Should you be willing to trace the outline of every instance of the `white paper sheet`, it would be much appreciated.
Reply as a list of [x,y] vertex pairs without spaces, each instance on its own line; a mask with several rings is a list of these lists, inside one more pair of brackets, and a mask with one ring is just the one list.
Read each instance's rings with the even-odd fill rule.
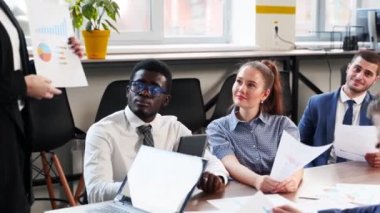
[[342,202],[349,203],[356,205],[372,205],[380,203],[380,185],[362,184],[347,184],[339,183],[332,187],[326,187],[322,189],[315,191],[314,194],[309,195],[308,197],[312,197],[316,199],[338,200]]
[[197,157],[153,148],[142,145],[128,173],[128,182],[133,206],[149,212],[175,212],[179,210],[187,195],[196,184],[203,171],[203,163],[201,158]]
[[355,161],[365,161],[364,157],[366,153],[371,152],[379,152],[375,147],[377,143],[377,130],[375,126],[365,126],[343,125],[338,125],[335,129],[335,133],[334,148],[336,155],[343,158]]
[[208,200],[208,202],[221,211],[226,212],[236,212],[255,195],[250,195],[252,196],[245,196],[226,198],[220,199],[216,199]]
[[288,133],[285,130],[282,135],[278,150],[276,156],[271,172],[270,177],[278,181],[282,181],[292,175],[293,173],[302,168],[318,156],[329,148],[331,144],[323,146],[315,147],[306,145],[302,143],[294,138]]
[[44,76],[51,80],[53,85],[57,87],[72,87],[87,86],[88,84],[79,57],[75,55],[68,45],[68,38],[74,35],[69,12],[68,5],[57,1],[45,0],[27,0],[28,11],[34,58],[37,74]]
[[208,200],[208,202],[218,209],[221,212],[236,212],[243,213],[248,212],[246,213],[256,212],[260,213],[261,212],[269,212],[273,207],[287,204],[290,205],[294,205],[294,203],[277,194],[264,195],[260,190],[253,195],[249,196],[234,197],[219,199]]
[[255,195],[250,197],[250,198],[244,205],[240,207],[239,211],[236,212],[241,213],[249,213],[253,212],[262,213],[266,213],[271,212],[272,208],[276,207],[277,206],[286,205],[295,206],[295,205],[292,201],[288,200],[281,196],[277,194],[264,195],[261,191],[258,191]]

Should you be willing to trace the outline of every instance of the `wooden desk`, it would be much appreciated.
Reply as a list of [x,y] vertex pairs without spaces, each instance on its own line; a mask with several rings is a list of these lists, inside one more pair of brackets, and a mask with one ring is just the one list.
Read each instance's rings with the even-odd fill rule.
[[[294,193],[284,194],[281,195],[293,201],[299,194],[302,194],[315,191],[315,190],[330,186],[333,186],[337,183],[349,183],[372,184],[380,184],[380,168],[372,168],[365,162],[345,162],[336,164],[312,168],[305,169],[303,181],[298,191]],[[186,208],[187,211],[215,210],[217,209],[207,202],[207,200],[214,199],[218,199],[231,197],[246,196],[255,194],[256,190],[253,188],[239,183],[235,181],[231,181],[227,186],[224,192],[212,195],[207,195],[203,193],[197,195],[190,200]]]

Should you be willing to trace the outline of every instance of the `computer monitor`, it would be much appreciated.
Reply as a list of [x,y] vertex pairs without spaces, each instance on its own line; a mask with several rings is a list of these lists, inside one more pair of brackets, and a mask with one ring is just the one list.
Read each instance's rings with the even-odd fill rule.
[[374,47],[372,48],[376,48],[380,38],[380,8],[360,8],[362,9],[357,9],[356,25],[361,26],[363,26],[363,32],[358,32],[358,37],[359,41],[365,41],[373,43]]

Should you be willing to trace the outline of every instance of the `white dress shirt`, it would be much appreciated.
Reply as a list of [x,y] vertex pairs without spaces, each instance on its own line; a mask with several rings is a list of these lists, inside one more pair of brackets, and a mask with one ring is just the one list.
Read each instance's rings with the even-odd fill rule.
[[[136,127],[147,124],[137,117],[128,106],[124,110],[116,112],[108,116],[91,126],[87,133],[84,162],[84,175],[89,203],[99,202],[113,199],[128,172],[139,149],[143,142],[143,137],[138,131]],[[164,116],[157,114],[154,120],[150,124],[152,127],[152,132],[155,148],[175,151],[177,150],[180,137],[184,136],[191,135],[191,131],[177,120],[176,116]],[[221,162],[206,149],[204,158],[208,160],[206,170],[215,175],[222,176],[226,184],[228,173]]]

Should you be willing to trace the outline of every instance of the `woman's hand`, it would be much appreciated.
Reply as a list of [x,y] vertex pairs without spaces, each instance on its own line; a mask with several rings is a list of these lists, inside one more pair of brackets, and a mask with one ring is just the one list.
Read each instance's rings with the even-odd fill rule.
[[62,93],[62,91],[56,88],[51,84],[51,80],[39,75],[37,75],[31,74],[33,75],[29,75],[25,76],[25,80],[27,87],[27,96],[38,99],[47,98],[45,99],[50,99],[54,97],[54,95],[58,95]]
[[80,41],[75,37],[70,37],[68,41],[68,43],[75,54],[80,58],[84,57],[83,56],[83,50],[80,45]]

